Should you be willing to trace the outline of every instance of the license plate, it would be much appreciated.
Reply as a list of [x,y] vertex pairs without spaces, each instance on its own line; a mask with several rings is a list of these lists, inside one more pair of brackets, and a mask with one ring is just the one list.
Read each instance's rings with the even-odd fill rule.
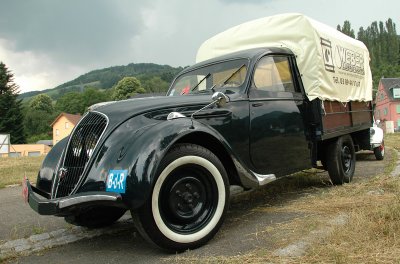
[[110,170],[107,177],[106,186],[106,191],[108,192],[125,193],[126,189],[126,180],[128,172],[127,170]]

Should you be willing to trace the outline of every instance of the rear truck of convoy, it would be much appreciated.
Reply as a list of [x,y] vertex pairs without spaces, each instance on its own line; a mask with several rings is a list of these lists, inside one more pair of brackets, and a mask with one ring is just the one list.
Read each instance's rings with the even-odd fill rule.
[[240,186],[245,189],[257,188],[286,175],[313,167],[322,167],[328,171],[333,185],[351,182],[356,166],[355,151],[370,149],[370,128],[372,124],[372,81],[369,63],[369,54],[364,44],[301,14],[285,14],[260,19],[237,26],[219,34],[204,42],[198,51],[196,64],[183,70],[173,81],[166,96],[126,100],[92,105],[69,136],[55,145],[44,161],[34,187],[27,178],[24,182],[25,197],[31,207],[40,214],[64,217],[70,223],[94,228],[113,224],[129,209],[139,232],[149,241],[166,250],[181,251],[201,246],[213,237],[220,227],[228,209],[231,186]]

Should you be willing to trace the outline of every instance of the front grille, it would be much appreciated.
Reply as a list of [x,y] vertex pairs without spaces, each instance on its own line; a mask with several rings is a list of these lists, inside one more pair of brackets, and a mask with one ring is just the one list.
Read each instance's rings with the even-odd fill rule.
[[58,185],[56,190],[55,197],[64,197],[70,195],[74,190],[83,175],[84,170],[92,155],[99,140],[107,125],[107,118],[101,114],[93,112],[90,112],[82,119],[74,130],[69,141],[63,163],[58,173]]

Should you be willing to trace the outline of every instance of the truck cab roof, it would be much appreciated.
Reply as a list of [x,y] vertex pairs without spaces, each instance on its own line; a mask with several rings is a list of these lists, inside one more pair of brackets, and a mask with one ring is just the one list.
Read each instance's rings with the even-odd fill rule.
[[218,61],[223,61],[237,59],[246,59],[255,60],[259,58],[260,56],[268,54],[279,54],[294,55],[294,54],[290,49],[282,47],[283,48],[277,47],[260,47],[258,48],[253,48],[239,51],[220,56],[203,61],[195,64],[183,70],[182,73],[188,72],[189,71],[194,69],[192,68],[198,68],[203,67],[207,65],[212,64]]

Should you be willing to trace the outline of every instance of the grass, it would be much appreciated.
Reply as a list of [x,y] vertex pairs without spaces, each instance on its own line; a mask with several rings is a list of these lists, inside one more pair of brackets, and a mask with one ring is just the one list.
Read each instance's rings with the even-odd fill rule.
[[384,137],[385,145],[388,146],[389,146],[399,151],[400,151],[400,133],[395,133],[391,134],[385,134],[385,139]]
[[45,156],[41,156],[39,157],[0,157],[0,188],[3,188],[9,185],[21,184],[23,178],[25,174],[34,184],[36,182],[36,178],[42,162]]

